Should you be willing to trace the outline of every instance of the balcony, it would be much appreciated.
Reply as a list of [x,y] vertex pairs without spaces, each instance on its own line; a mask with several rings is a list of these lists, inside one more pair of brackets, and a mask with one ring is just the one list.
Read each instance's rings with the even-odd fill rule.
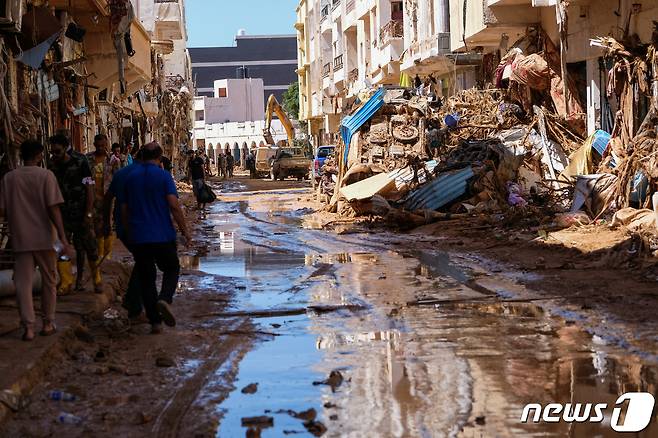
[[389,43],[393,39],[399,38],[403,38],[404,34],[404,25],[403,21],[397,20],[392,20],[385,25],[380,29],[379,38],[380,45],[383,46]]
[[183,25],[183,16],[181,6],[178,0],[155,0],[155,8],[156,16],[154,32],[157,40],[178,40],[183,39],[184,34]]
[[349,14],[354,11],[356,3],[356,0],[347,0],[346,4],[346,8],[345,13],[348,14]]
[[342,54],[335,57],[333,63],[333,67],[334,71],[337,71],[342,69],[344,65],[343,62],[343,56]]
[[332,0],[332,10],[338,8],[336,7],[340,6],[341,0]]
[[[90,16],[80,20],[80,24],[88,29],[85,39],[85,46],[88,72],[92,74],[90,82],[96,88],[92,90],[100,90],[110,87],[119,81],[118,65],[116,57],[116,52],[110,34],[106,31],[108,25],[105,21],[95,24]],[[131,25],[131,32],[135,56],[127,58],[124,71],[127,89],[125,94],[131,94],[138,90],[151,80],[151,43],[148,33],[137,19],[134,19]]]
[[321,21],[326,20],[330,13],[330,6],[331,5],[327,4],[323,6],[321,10]]
[[322,77],[324,78],[328,77],[331,73],[331,63],[327,63],[323,65],[322,73]]
[[404,53],[404,58],[401,66],[401,70],[409,74],[418,74],[425,75],[433,72],[440,75],[448,72],[454,67],[454,63],[447,58],[451,53],[450,48],[450,32],[438,32],[428,39],[412,43]]

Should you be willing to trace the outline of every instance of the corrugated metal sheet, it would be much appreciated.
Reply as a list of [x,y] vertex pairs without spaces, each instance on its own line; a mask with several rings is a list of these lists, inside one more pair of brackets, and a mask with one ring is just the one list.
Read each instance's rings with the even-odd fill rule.
[[386,90],[382,87],[366,102],[353,114],[344,118],[341,123],[340,132],[345,145],[344,156],[344,162],[347,163],[347,159],[352,136],[356,133],[361,126],[374,116],[375,113],[383,106]]
[[410,194],[405,203],[405,208],[412,211],[421,209],[436,210],[444,206],[465,194],[468,188],[468,180],[474,176],[472,168],[468,167],[463,169],[442,174],[436,179]]

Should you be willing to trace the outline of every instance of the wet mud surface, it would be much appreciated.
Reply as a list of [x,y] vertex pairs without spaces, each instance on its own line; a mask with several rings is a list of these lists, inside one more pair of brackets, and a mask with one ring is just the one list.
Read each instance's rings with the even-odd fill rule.
[[[60,363],[33,395],[32,404],[7,425],[6,431],[24,436],[110,436],[341,436],[439,437],[444,436],[615,436],[609,425],[609,411],[601,424],[522,424],[519,420],[525,403],[607,403],[612,406],[620,393],[643,390],[656,394],[657,370],[654,351],[619,339],[570,304],[527,286],[541,282],[541,275],[514,270],[478,255],[453,250],[443,252],[437,238],[379,233],[338,235],[319,230],[304,219],[310,206],[308,189],[292,187],[266,192],[250,192],[239,182],[222,186],[220,199],[197,224],[202,245],[182,258],[185,271],[176,304],[181,325],[156,337],[146,335],[147,326],[122,328],[119,321],[98,320],[89,322],[94,341],[72,340]],[[79,394],[78,402],[53,402],[44,397],[50,388],[68,389]],[[62,426],[53,421],[62,409],[85,418],[83,426]],[[96,369],[116,362],[123,367],[100,375]],[[657,436],[658,426],[654,420],[640,436]],[[168,367],[155,366],[158,357],[172,360]],[[105,347],[106,359],[95,357]]]

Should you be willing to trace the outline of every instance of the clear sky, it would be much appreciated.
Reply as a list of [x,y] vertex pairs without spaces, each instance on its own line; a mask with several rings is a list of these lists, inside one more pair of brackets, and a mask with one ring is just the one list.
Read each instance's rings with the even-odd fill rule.
[[287,34],[295,34],[293,26],[296,20],[296,9],[299,0],[185,0],[188,37],[188,47],[229,46],[234,45],[234,39],[238,29],[245,29],[247,34],[254,35]]

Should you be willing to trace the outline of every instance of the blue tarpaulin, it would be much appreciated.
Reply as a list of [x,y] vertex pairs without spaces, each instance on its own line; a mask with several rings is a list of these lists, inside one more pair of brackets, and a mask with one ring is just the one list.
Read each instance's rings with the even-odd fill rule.
[[382,87],[366,102],[353,114],[344,118],[341,123],[340,132],[345,145],[344,158],[343,156],[344,162],[346,165],[352,136],[384,105],[384,97],[387,91]]

